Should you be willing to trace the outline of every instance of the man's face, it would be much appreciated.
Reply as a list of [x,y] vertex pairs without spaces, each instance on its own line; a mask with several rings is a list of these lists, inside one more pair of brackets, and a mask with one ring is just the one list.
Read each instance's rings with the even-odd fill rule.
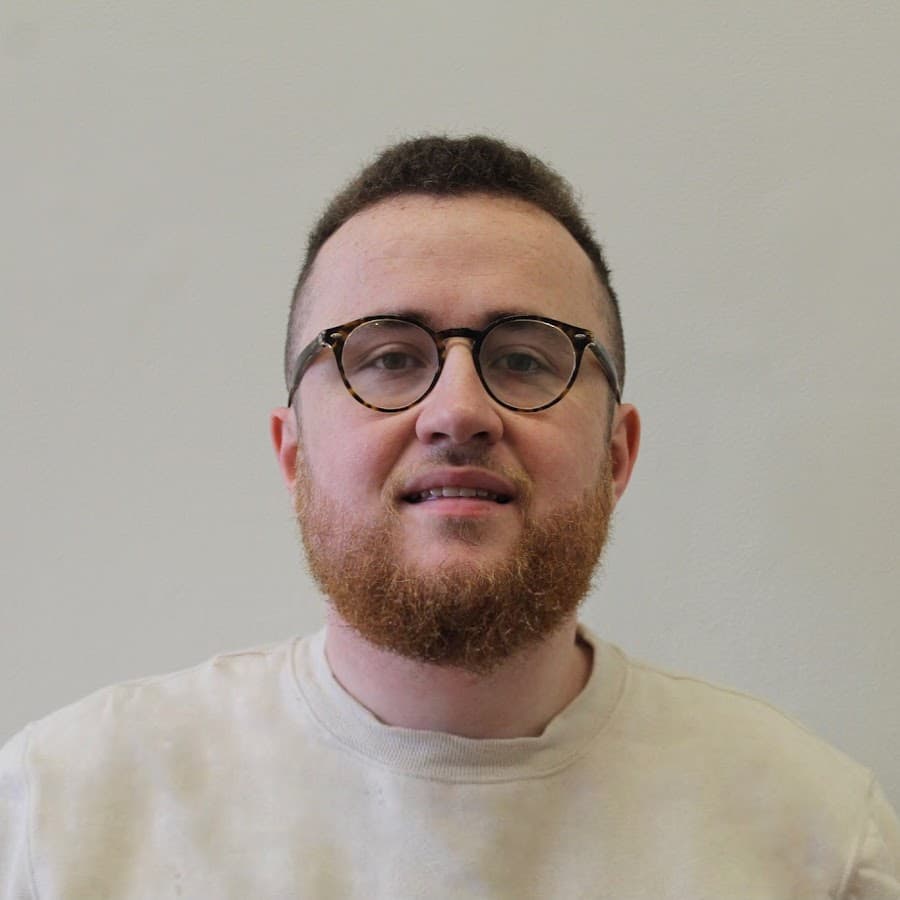
[[[566,567],[573,564],[563,544],[579,543],[570,529],[581,520],[589,571],[597,561],[614,499],[624,488],[629,470],[618,476],[610,453],[609,388],[592,354],[585,354],[576,383],[558,404],[540,412],[517,412],[501,407],[487,395],[477,376],[467,341],[451,341],[441,379],[424,400],[406,411],[385,414],[362,406],[345,390],[331,352],[323,351],[306,373],[298,392],[298,511],[314,571],[333,600],[342,590],[336,579],[357,561],[369,584],[376,575],[359,554],[374,553],[376,567],[423,584],[445,582],[448,573],[485,575],[514,568],[526,542],[539,557],[543,522],[561,534]],[[519,201],[480,196],[447,199],[408,195],[381,203],[351,218],[322,247],[306,289],[307,312],[300,347],[322,329],[376,313],[412,315],[436,330],[457,327],[480,329],[497,316],[516,313],[542,314],[587,328],[606,341],[599,299],[601,289],[586,255],[563,227],[543,211]],[[486,491],[490,496],[434,496],[442,487]],[[585,577],[571,573],[582,594],[586,586]],[[417,608],[429,601],[418,590]],[[365,590],[357,581],[350,593]]]

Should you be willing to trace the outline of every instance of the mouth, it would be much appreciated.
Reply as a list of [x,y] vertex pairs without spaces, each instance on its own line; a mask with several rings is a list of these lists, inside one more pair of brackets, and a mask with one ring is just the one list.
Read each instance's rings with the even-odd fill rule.
[[467,506],[504,505],[513,503],[517,496],[516,486],[508,479],[491,471],[478,467],[446,467],[430,470],[407,482],[399,493],[398,499],[405,503],[415,505],[437,503],[445,504],[449,507],[460,508]]
[[498,493],[479,488],[446,486],[436,486],[403,496],[403,500],[408,503],[415,504],[450,498],[459,498],[483,500],[503,505],[510,502],[512,497],[506,494]]

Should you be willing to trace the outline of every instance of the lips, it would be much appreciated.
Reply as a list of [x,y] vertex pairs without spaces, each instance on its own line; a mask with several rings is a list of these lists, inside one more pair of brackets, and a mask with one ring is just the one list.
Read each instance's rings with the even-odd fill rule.
[[490,472],[476,469],[447,469],[430,472],[416,478],[404,486],[400,497],[407,503],[421,503],[439,501],[447,498],[483,500],[500,504],[510,503],[515,497],[515,487],[505,479]]
[[480,489],[463,487],[442,486],[424,490],[418,493],[404,498],[411,503],[417,503],[446,498],[474,498],[488,500],[499,503],[508,503],[511,498],[507,496]]

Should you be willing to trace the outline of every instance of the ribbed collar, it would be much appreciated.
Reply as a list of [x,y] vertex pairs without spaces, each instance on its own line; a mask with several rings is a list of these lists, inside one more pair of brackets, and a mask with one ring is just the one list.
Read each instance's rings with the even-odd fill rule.
[[581,756],[605,726],[623,691],[628,663],[619,649],[602,641],[580,624],[579,634],[593,649],[593,671],[583,691],[536,737],[508,739],[474,739],[438,732],[386,726],[342,688],[331,672],[325,654],[325,629],[295,643],[292,654],[295,684],[313,717],[335,740],[356,755],[414,777],[451,782],[491,782],[540,777],[565,767]]

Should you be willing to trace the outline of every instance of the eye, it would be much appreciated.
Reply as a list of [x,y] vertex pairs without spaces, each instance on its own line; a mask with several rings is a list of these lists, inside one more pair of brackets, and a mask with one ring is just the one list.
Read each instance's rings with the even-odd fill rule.
[[510,351],[492,361],[492,368],[501,369],[514,374],[535,374],[544,368],[543,364],[534,354],[523,351]]
[[520,346],[493,347],[488,358],[482,361],[495,377],[520,378],[532,378],[551,374],[555,374],[556,368],[555,362],[539,349],[534,347]]
[[381,369],[387,372],[401,372],[407,369],[420,369],[429,364],[423,359],[420,353],[412,352],[408,350],[382,348],[371,354],[364,364],[374,369]]
[[433,367],[433,362],[428,358],[426,349],[407,343],[378,344],[367,348],[353,347],[357,351],[364,348],[364,353],[356,352],[345,358],[345,370],[350,374],[366,375],[370,377],[378,377],[411,375]]

